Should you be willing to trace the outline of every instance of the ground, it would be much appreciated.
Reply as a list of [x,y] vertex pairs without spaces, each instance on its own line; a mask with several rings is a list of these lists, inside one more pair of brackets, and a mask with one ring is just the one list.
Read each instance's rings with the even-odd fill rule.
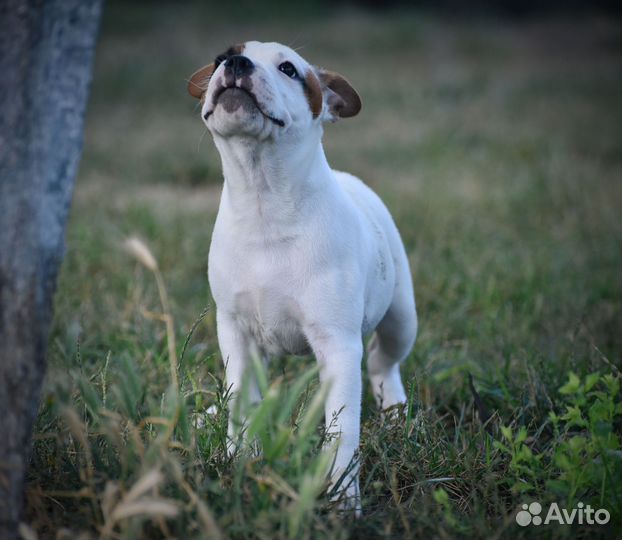
[[[549,15],[513,20],[496,16],[457,17],[412,11],[370,12],[347,8],[229,19],[224,11],[209,11],[193,4],[111,4],[107,6],[97,54],[82,160],[67,235],[67,250],[56,297],[56,314],[49,345],[49,371],[37,426],[27,492],[27,523],[41,538],[221,538],[607,538],[621,535],[620,441],[621,283],[622,120],[621,26],[618,20],[596,15]],[[251,39],[288,43],[312,62],[346,75],[363,98],[361,115],[325,127],[325,147],[331,165],[358,175],[383,197],[401,231],[412,266],[420,324],[419,339],[401,371],[409,391],[409,409],[390,423],[379,415],[368,387],[364,397],[361,457],[364,517],[356,521],[341,515],[327,503],[317,380],[312,358],[281,358],[269,365],[265,404],[252,416],[263,457],[246,454],[230,461],[225,454],[225,390],[206,271],[207,252],[222,183],[218,156],[200,120],[196,102],[186,94],[185,79],[230,44]],[[579,501],[610,511],[608,526],[517,526],[515,516],[522,503],[576,507]],[[155,273],[122,248],[127,236],[141,237],[159,265]],[[168,295],[163,309],[158,279]],[[171,354],[168,344],[174,334],[177,346]],[[216,416],[204,414],[214,404]]]

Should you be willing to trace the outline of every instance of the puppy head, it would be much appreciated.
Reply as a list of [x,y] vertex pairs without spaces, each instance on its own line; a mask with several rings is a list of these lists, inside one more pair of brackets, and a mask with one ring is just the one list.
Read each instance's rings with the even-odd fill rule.
[[323,121],[331,121],[356,115],[361,110],[361,102],[357,93],[341,75],[312,66],[290,48],[277,43],[265,43],[252,41],[231,47],[212,62],[194,73],[188,83],[188,93],[201,101],[201,114],[209,130],[213,133],[224,137],[242,135],[259,138],[293,136],[305,133]]

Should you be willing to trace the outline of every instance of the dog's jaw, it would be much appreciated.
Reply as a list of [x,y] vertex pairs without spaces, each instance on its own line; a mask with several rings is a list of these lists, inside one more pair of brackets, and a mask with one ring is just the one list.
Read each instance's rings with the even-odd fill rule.
[[206,122],[210,116],[218,105],[222,105],[227,113],[232,113],[241,107],[245,108],[248,112],[253,112],[252,109],[253,106],[267,119],[271,121],[278,126],[282,127],[286,126],[284,120],[275,117],[265,112],[253,93],[242,86],[229,86],[223,87],[216,91],[214,95],[212,108],[206,111],[203,116]]
[[257,69],[252,74],[236,80],[226,76],[221,68],[214,73],[203,101],[202,114],[205,124],[213,135],[222,137],[243,136],[260,140],[277,137],[291,125],[291,117],[279,97],[271,89],[270,82],[266,74]]

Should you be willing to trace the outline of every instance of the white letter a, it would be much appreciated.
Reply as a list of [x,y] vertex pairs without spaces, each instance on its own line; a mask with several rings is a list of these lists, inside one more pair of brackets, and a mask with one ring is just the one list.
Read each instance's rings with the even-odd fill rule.
[[555,520],[560,524],[564,524],[563,518],[557,503],[553,502],[550,506],[544,521],[544,524],[548,524],[550,521]]

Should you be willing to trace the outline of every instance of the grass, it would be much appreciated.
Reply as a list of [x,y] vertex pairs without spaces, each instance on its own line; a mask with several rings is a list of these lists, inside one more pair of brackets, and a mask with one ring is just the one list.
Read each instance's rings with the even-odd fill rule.
[[[620,443],[621,287],[620,283],[622,116],[619,21],[583,16],[509,20],[441,18],[417,12],[371,13],[350,9],[294,16],[244,18],[232,25],[225,12],[210,12],[198,5],[124,5],[108,4],[97,55],[82,163],[67,235],[67,253],[59,284],[54,325],[49,344],[49,371],[37,425],[27,491],[27,531],[42,538],[614,538],[621,534]],[[382,422],[368,388],[364,397],[361,460],[364,517],[357,521],[342,518],[327,501],[319,403],[321,396],[311,358],[276,358],[266,375],[265,403],[253,413],[253,428],[264,452],[261,457],[245,452],[233,461],[226,457],[226,391],[206,273],[206,257],[221,184],[219,159],[198,118],[195,103],[185,93],[184,79],[228,44],[253,38],[294,44],[310,60],[345,74],[363,96],[363,114],[326,128],[325,145],[330,163],[363,177],[387,202],[404,237],[413,270],[420,320],[418,344],[401,369],[410,394],[408,411],[393,423]],[[610,510],[611,525],[517,527],[514,517],[521,504],[534,501],[573,508],[580,501]],[[140,236],[153,252],[160,278],[122,249],[125,237]]]

